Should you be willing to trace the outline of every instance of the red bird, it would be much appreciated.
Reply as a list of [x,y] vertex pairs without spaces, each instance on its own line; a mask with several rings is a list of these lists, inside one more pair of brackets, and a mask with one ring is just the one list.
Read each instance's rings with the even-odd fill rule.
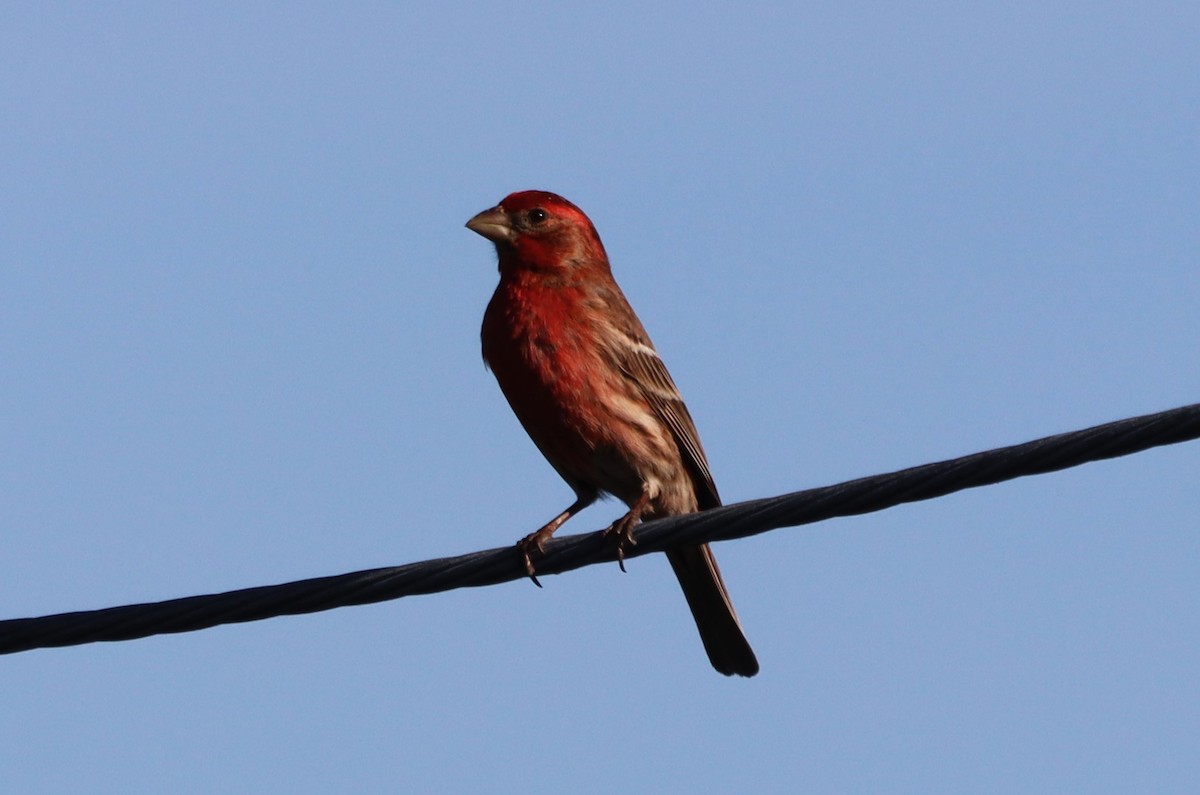
[[[590,219],[572,203],[550,192],[528,191],[511,194],[498,205],[473,217],[465,226],[496,244],[501,279],[484,315],[481,338],[484,357],[515,414],[539,450],[575,493],[576,501],[548,523],[517,543],[532,577],[534,570],[530,557],[563,523],[607,493],[621,499],[630,510],[606,532],[616,535],[618,544],[630,543],[632,527],[641,520],[686,513],[721,505],[694,423],[674,383],[642,325],[613,278],[606,252]],[[742,630],[709,546],[702,545],[666,551],[692,612],[711,663],[722,675],[754,676],[759,664]]]

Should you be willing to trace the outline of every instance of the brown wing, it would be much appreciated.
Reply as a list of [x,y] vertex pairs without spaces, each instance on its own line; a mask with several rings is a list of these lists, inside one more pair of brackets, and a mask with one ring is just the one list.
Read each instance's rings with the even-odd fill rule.
[[691,475],[696,491],[698,508],[702,510],[720,505],[720,499],[694,423],[666,367],[646,337],[637,338],[630,336],[627,345],[619,346],[618,365],[624,374],[636,383],[656,413],[670,429],[679,449],[685,466]]

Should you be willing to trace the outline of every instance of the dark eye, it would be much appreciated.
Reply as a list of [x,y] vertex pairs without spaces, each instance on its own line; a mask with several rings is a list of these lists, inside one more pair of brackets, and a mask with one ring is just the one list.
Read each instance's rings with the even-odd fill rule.
[[527,217],[529,224],[533,226],[537,226],[543,223],[549,217],[546,211],[540,208],[536,208],[529,211]]

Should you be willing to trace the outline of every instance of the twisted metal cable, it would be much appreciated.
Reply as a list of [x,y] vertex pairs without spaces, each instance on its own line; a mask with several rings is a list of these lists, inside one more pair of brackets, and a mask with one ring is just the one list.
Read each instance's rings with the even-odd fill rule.
[[[661,551],[670,547],[741,538],[785,527],[812,523],[839,516],[856,515],[1030,475],[1042,474],[1162,446],[1200,438],[1200,403],[1163,412],[1132,418],[953,459],[823,487],[648,522],[636,529],[636,545],[625,549],[625,558]],[[315,612],[461,588],[485,586],[526,577],[520,557],[510,546],[453,557],[266,586],[105,609],[0,621],[0,654],[105,641],[127,640],[161,634],[188,632],[220,625]],[[596,532],[552,539],[536,563],[539,575],[558,574],[588,565],[615,560],[615,549]]]

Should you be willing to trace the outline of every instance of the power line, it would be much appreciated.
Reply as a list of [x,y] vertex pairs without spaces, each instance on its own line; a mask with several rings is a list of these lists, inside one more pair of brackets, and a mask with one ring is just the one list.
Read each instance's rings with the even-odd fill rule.
[[[747,537],[775,529],[865,513],[1029,475],[1042,474],[1161,446],[1200,438],[1200,403],[1163,412],[1132,418],[953,459],[823,487],[648,522],[635,530],[636,546],[625,548],[626,559],[672,547]],[[193,631],[226,624],[308,613],[466,587],[478,587],[524,578],[526,574],[519,556],[511,546],[447,558],[208,595],[0,622],[0,654]],[[558,574],[588,565],[616,560],[613,547],[596,532],[551,539],[544,556],[536,560],[539,575]]]

